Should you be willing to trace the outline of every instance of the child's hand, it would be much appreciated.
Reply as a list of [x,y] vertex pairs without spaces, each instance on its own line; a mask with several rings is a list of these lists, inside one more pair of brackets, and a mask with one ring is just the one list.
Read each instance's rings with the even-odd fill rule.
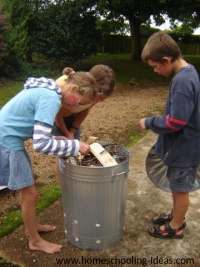
[[80,153],[86,155],[84,154],[88,154],[90,150],[90,146],[86,143],[80,142],[80,147],[79,151]]
[[141,120],[140,118],[139,125],[142,130],[146,129],[145,124],[145,119],[147,118],[142,118]]

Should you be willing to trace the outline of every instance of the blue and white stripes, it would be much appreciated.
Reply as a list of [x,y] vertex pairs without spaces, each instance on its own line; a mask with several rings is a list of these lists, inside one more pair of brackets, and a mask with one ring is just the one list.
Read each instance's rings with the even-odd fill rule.
[[36,151],[49,155],[64,156],[75,156],[78,154],[80,145],[78,140],[67,140],[67,139],[63,137],[63,139],[56,139],[56,136],[51,136],[52,127],[43,123],[39,122],[36,122],[34,126],[33,139],[33,146]]
[[24,89],[39,88],[37,87],[45,88],[51,90],[55,90],[60,96],[61,94],[61,89],[58,87],[53,79],[48,79],[44,77],[37,78],[31,77],[27,79],[24,85]]

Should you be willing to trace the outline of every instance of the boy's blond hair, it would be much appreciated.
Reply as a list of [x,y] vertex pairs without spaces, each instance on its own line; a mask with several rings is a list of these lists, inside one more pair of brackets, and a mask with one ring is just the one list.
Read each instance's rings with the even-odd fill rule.
[[89,72],[93,75],[96,80],[97,84],[97,94],[99,95],[110,96],[114,89],[115,83],[115,76],[114,72],[109,66],[101,64],[98,64],[91,68]]
[[81,72],[77,72],[71,71],[67,77],[67,75],[63,75],[56,80],[56,83],[60,86],[62,90],[65,90],[67,84],[71,83],[72,84],[76,85],[76,92],[83,96],[84,95],[94,98],[96,95],[96,87],[97,87],[95,78],[89,72],[85,72],[79,71]]
[[144,62],[146,62],[150,59],[158,62],[162,61],[163,57],[171,57],[173,62],[174,61],[182,56],[181,53],[180,49],[174,39],[163,31],[159,31],[151,35],[147,41],[143,49],[141,57]]

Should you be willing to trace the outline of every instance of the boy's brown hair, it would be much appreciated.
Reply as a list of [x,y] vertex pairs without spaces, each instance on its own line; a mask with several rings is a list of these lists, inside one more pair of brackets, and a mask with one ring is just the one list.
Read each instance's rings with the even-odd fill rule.
[[171,57],[173,62],[174,61],[182,56],[181,53],[180,49],[174,39],[163,31],[159,31],[151,35],[147,41],[143,49],[141,57],[144,62],[146,62],[150,59],[155,61],[160,62],[162,61],[163,57]]
[[114,89],[115,83],[115,76],[114,72],[109,66],[101,64],[98,64],[91,68],[89,72],[93,75],[96,80],[97,84],[97,95],[99,95],[110,96],[112,93]]

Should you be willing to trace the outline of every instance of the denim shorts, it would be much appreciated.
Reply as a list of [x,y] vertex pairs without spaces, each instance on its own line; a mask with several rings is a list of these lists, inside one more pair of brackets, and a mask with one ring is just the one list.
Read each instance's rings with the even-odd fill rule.
[[31,162],[29,157],[25,149],[23,150],[18,151],[10,150],[0,145],[0,186],[7,186],[11,190],[19,190],[26,187],[32,186],[34,183],[33,173],[32,171]]
[[152,147],[147,156],[146,163],[146,169],[148,176],[155,186],[165,191],[172,192],[190,192],[195,191],[200,189],[200,165],[196,166],[186,167],[170,167],[166,165],[163,161],[156,153],[154,149]]

